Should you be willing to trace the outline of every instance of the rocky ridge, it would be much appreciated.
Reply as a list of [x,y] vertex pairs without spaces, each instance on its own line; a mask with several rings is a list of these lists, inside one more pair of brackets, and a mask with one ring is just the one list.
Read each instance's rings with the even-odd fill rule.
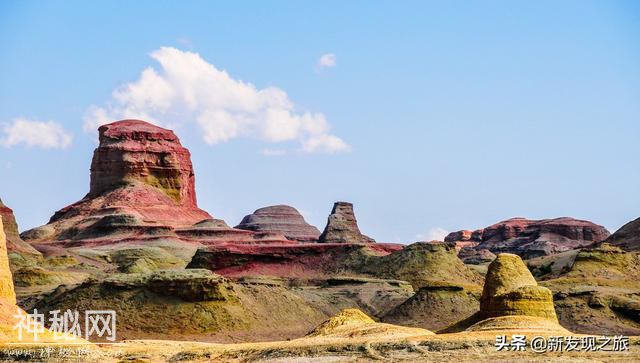
[[445,237],[445,241],[460,243],[476,243],[475,249],[487,249],[494,253],[513,253],[525,258],[535,257],[553,254],[598,243],[604,240],[609,236],[609,232],[602,226],[586,221],[565,217],[552,219],[532,220],[521,218],[514,218],[499,222],[488,227],[474,231],[463,230],[451,233]]

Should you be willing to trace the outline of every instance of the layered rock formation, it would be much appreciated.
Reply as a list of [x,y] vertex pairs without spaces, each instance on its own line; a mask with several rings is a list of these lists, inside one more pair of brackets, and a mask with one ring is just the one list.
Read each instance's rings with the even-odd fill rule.
[[369,264],[374,265],[374,261],[380,257],[402,249],[402,245],[390,244],[349,244],[345,243],[331,244],[313,244],[223,244],[213,245],[198,249],[187,268],[206,268],[224,276],[251,276],[262,275],[283,277],[308,278],[324,278],[341,273],[363,273],[369,275],[376,275],[363,267]]
[[321,232],[315,227],[307,223],[304,218],[295,208],[285,205],[277,205],[275,206],[270,206],[258,209],[251,214],[244,217],[238,226],[235,228],[260,232],[281,232],[288,239],[305,243],[317,242]]
[[543,318],[558,322],[554,307],[552,294],[549,289],[539,286],[534,278],[520,257],[516,255],[503,253],[498,255],[489,266],[480,303],[480,313],[483,318],[491,318],[512,315],[523,315]]
[[[0,198],[0,216],[4,223],[4,231],[7,241],[7,247],[9,254],[14,253],[18,255],[14,259],[14,263],[25,264],[29,262],[25,260],[29,260],[33,262],[41,259],[42,257],[41,253],[36,250],[29,244],[22,240],[22,239],[19,235],[18,226],[12,210],[3,203]],[[16,261],[21,258],[24,261]]]
[[605,242],[611,245],[617,246],[627,251],[640,251],[640,218],[636,219],[627,223],[615,232],[604,241]]
[[91,167],[90,190],[86,197],[82,200],[55,213],[50,222],[61,224],[66,220],[100,210],[110,209],[113,213],[131,215],[140,219],[170,226],[188,226],[212,216],[197,207],[194,183],[194,174],[189,151],[181,145],[179,140],[173,132],[139,120],[123,120],[99,127],[99,146],[95,149]]
[[570,333],[559,325],[555,310],[552,292],[548,288],[539,286],[520,257],[513,254],[502,253],[497,256],[489,266],[480,300],[480,311],[439,332],[455,332],[463,330],[472,331],[485,331],[524,330],[566,334]]
[[319,243],[374,243],[374,240],[362,234],[359,230],[353,209],[353,204],[345,202],[336,202],[328,219],[327,225],[319,238]]
[[194,185],[194,174],[189,151],[182,146],[178,138],[173,132],[140,120],[123,120],[99,127],[99,146],[95,149],[91,167],[90,192],[81,200],[56,212],[47,225],[24,232],[21,236],[45,251],[52,244],[61,247],[94,247],[122,243],[148,243],[159,240],[191,243],[197,246],[222,243],[290,243],[281,232],[254,232],[230,228],[224,221],[214,219],[206,212],[197,207]]
[[601,242],[609,236],[609,232],[602,226],[587,221],[565,217],[561,218],[538,220],[530,220],[523,218],[513,218],[473,232],[465,230],[451,233],[444,240],[450,242],[477,242],[476,249],[487,249],[494,253],[513,253],[528,258],[552,254]]
[[139,120],[124,120],[101,126],[99,130],[99,146],[94,152],[91,168],[90,190],[87,197],[94,198],[120,187],[138,183],[153,186],[175,201],[179,206],[196,209],[195,179],[189,151],[181,145],[179,139],[173,132]]

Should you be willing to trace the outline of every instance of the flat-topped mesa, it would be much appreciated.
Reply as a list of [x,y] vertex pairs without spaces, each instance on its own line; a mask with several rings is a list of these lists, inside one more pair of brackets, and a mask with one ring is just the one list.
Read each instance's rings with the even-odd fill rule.
[[321,232],[314,226],[307,223],[302,215],[295,208],[285,205],[276,205],[258,209],[251,214],[245,216],[236,228],[259,232],[282,232],[288,239],[304,243],[317,242]]
[[604,227],[585,220],[580,220],[568,217],[561,217],[552,219],[534,220],[523,218],[512,218],[495,224],[485,228],[473,231],[464,230],[450,233],[444,241],[460,243],[474,243],[478,245],[472,247],[479,249],[487,249],[494,253],[514,253],[526,258],[548,255],[586,246],[603,241],[609,236],[609,232]]
[[189,151],[181,145],[179,139],[173,132],[140,120],[124,120],[101,126],[99,130],[100,145],[95,149],[91,167],[90,192],[81,200],[58,211],[52,216],[48,224],[23,233],[22,237],[32,243],[72,240],[117,239],[126,235],[137,236],[167,234],[174,228],[189,227],[212,216],[197,207],[194,185],[194,174]]
[[514,315],[518,316],[522,315],[547,319],[558,322],[553,303],[553,296],[550,290],[544,287],[538,286],[536,281],[520,257],[513,254],[502,253],[498,255],[489,266],[480,302],[480,314],[482,318],[491,318]]
[[333,207],[332,211],[328,218],[327,224],[323,232],[319,238],[319,243],[375,243],[375,240],[361,233],[358,227],[353,208],[353,204],[346,202],[336,202]]
[[123,120],[101,126],[99,130],[99,146],[95,149],[91,166],[91,174],[90,189],[88,197],[95,197],[124,185],[140,182],[157,188],[181,205],[187,207],[197,207],[195,188],[195,179],[189,151],[183,147],[174,132],[139,120]]

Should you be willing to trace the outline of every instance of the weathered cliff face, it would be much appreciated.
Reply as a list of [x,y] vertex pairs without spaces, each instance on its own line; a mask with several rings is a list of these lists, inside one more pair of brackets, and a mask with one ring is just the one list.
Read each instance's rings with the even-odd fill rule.
[[538,220],[531,220],[523,218],[513,218],[473,232],[465,230],[451,233],[446,237],[444,241],[455,242],[474,242],[479,243],[473,248],[480,249],[487,249],[494,253],[514,253],[526,258],[548,255],[593,244],[604,240],[609,236],[609,232],[602,226],[587,221],[565,217],[561,218]]
[[6,206],[0,198],[0,218],[2,218],[4,225],[3,229],[6,236],[6,246],[9,253],[14,253],[20,255],[21,259],[30,260],[38,260],[42,257],[40,252],[36,250],[29,244],[22,240],[19,235],[18,226],[12,209]]
[[298,241],[304,243],[317,242],[321,232],[315,227],[307,223],[304,218],[295,208],[285,205],[277,205],[258,209],[253,213],[244,217],[240,223],[236,228],[260,232],[282,232],[288,239]]
[[319,238],[319,243],[373,243],[376,241],[361,233],[358,227],[353,208],[353,204],[345,202],[336,202],[328,219],[327,225]]
[[640,250],[640,218],[639,218],[627,223],[610,236],[603,242],[605,242],[611,245],[619,247],[627,251],[636,251]]

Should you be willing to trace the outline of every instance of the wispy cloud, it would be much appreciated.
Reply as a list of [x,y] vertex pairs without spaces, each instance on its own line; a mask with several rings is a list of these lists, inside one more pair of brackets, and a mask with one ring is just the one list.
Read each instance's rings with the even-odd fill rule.
[[446,235],[450,232],[440,227],[431,228],[431,229],[425,233],[418,234],[414,237],[418,241],[432,241],[434,240],[439,241],[443,241],[446,236]]
[[263,149],[259,152],[263,155],[268,156],[281,156],[286,154],[286,151],[281,149]]
[[5,124],[2,128],[3,137],[0,140],[0,145],[8,148],[22,144],[28,147],[36,147],[46,149],[64,149],[71,145],[72,141],[72,135],[68,132],[58,123],[52,121],[44,122],[22,118],[15,118],[12,122]]
[[[174,125],[189,122],[199,128],[205,143],[212,145],[240,138],[254,138],[274,143],[298,141],[302,150],[309,152],[332,152],[349,151],[346,142],[329,132],[330,126],[322,113],[304,112],[298,111],[284,90],[276,87],[259,89],[250,83],[232,78],[229,74],[203,59],[199,54],[168,47],[163,47],[151,53],[151,57],[160,64],[159,69],[148,67],[141,74],[138,80],[123,85],[115,90],[105,106],[90,106],[85,117],[85,130],[92,132],[101,124],[124,118],[139,118],[162,125]],[[338,144],[345,145],[336,148]]]
[[337,63],[337,58],[335,54],[331,53],[327,53],[321,55],[317,62],[317,66],[319,69],[336,67]]

